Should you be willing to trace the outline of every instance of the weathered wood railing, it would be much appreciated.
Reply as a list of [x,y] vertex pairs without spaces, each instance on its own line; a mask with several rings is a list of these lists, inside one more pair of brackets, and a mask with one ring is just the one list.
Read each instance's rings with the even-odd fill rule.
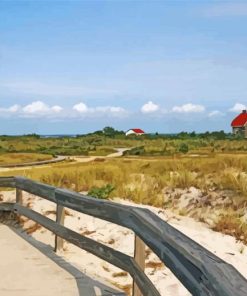
[[[55,244],[56,248],[61,247],[61,239],[64,239],[73,244],[128,272],[132,276],[134,283],[134,295],[145,295],[149,296],[160,295],[152,283],[143,271],[145,262],[144,243],[151,249],[193,295],[238,296],[247,296],[247,281],[234,267],[228,264],[180,232],[161,219],[149,210],[136,207],[132,207],[118,204],[110,201],[100,200],[73,192],[37,182],[21,177],[0,177],[0,187],[9,187],[16,188],[16,203],[9,207],[19,215],[23,215],[45,227],[56,235],[56,240]],[[136,236],[135,244],[141,251],[135,250],[135,258],[129,256],[93,240],[77,233],[63,226],[64,208],[65,207],[114,223],[133,230]],[[22,190],[44,198],[57,204],[57,217],[56,222],[22,205]]]

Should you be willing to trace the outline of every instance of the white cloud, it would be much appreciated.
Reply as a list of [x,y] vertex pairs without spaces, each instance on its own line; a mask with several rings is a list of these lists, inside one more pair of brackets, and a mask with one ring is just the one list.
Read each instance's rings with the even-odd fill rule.
[[7,111],[12,112],[10,113],[15,113],[20,110],[21,107],[18,105],[16,104],[12,106],[7,109]]
[[128,111],[125,109],[121,107],[111,106],[107,106],[105,107],[97,107],[92,110],[93,114],[97,115],[109,115],[115,117],[126,117],[128,115]]
[[2,112],[4,112],[7,113],[5,112],[10,113],[15,113],[20,110],[21,107],[18,105],[16,104],[8,108],[0,108],[1,113]]
[[19,117],[26,118],[44,117],[49,118],[55,119],[62,118],[76,118],[82,116],[92,116],[90,117],[98,116],[102,116],[125,117],[130,113],[125,109],[118,106],[100,106],[92,108],[89,108],[85,103],[81,102],[77,104],[70,108],[65,109],[58,105],[50,106],[44,102],[40,101],[35,101],[23,107],[18,105],[14,105],[8,108],[0,108],[0,117],[10,117],[14,115]]
[[44,103],[45,102],[39,101],[35,101],[28,105],[24,107],[23,107],[22,111],[25,113],[29,114],[40,113],[45,113],[49,112],[49,106]]
[[123,108],[122,107],[114,106],[100,106],[93,108],[89,108],[85,103],[81,102],[73,106],[73,110],[74,110],[78,113],[85,115],[97,116],[104,115],[110,115],[119,117],[126,116],[128,112]]
[[89,111],[89,109],[86,104],[85,104],[81,102],[82,103],[79,103],[73,106],[73,110],[74,110],[80,113],[85,113]]
[[94,112],[100,112],[107,113],[105,112],[117,113],[126,112],[126,110],[124,108],[120,107],[108,106],[104,106],[106,107],[97,107],[91,110]]
[[141,109],[141,112],[144,113],[151,113],[156,112],[160,109],[159,106],[151,101],[149,101],[149,102],[143,105]]
[[55,113],[59,113],[64,109],[60,106],[56,105],[52,107],[51,106],[51,110],[55,112]]
[[63,110],[63,108],[57,105],[53,106],[50,107],[49,105],[41,101],[36,101],[27,105],[22,108],[20,108],[17,110],[20,116],[23,117],[33,117],[48,116],[53,117],[55,116]]
[[83,114],[81,115],[95,116],[106,115],[119,116],[119,117],[127,115],[128,112],[123,108],[122,107],[112,106],[100,106],[93,108],[89,108],[85,103],[81,102],[75,105],[74,105],[72,109],[78,113]]
[[205,111],[205,107],[203,105],[199,105],[188,103],[189,104],[185,104],[180,106],[175,106],[172,108],[172,112],[179,113],[198,113],[203,112]]
[[244,105],[240,103],[236,103],[233,107],[228,110],[231,112],[237,112],[235,113],[241,112],[241,111],[246,109],[246,105]]
[[121,112],[125,112],[125,109],[121,107],[116,107],[112,106],[114,107],[109,107],[110,112],[117,113]]
[[16,104],[8,108],[0,108],[0,116],[3,117],[8,117],[6,118],[13,116],[14,114],[16,115],[21,108],[19,105]]
[[216,110],[212,111],[208,114],[208,118],[209,117],[224,116],[224,113],[220,111]]

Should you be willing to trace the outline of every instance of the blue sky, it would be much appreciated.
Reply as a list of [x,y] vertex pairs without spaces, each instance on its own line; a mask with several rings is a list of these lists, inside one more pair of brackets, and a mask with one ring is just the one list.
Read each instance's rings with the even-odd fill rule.
[[148,132],[157,132],[169,133],[183,131],[230,130],[230,122],[247,104],[247,1],[116,1],[0,1],[0,134],[19,134],[36,132],[43,134],[66,133],[84,133],[102,128],[107,125],[126,130],[130,128],[139,127]]

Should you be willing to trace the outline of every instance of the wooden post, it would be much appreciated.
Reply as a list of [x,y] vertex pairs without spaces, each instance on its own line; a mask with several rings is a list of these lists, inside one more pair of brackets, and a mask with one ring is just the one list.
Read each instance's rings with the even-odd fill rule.
[[22,190],[17,188],[16,191],[16,203],[19,203],[21,206],[23,202],[23,197]]
[[[145,245],[143,241],[136,235],[135,236],[135,245],[134,254],[134,258],[136,262],[144,272],[145,268]],[[139,289],[136,283],[134,281],[133,284],[133,291],[132,295],[135,296],[143,296],[143,295]]]
[[[56,218],[56,222],[62,225],[64,225],[65,215],[65,211],[63,206],[59,205],[57,205]],[[56,235],[55,238],[55,249],[54,247],[55,252],[59,251],[63,249],[63,245],[64,241],[63,239]]]
[[[17,203],[21,205],[23,204],[23,191],[20,189],[16,188],[16,203]],[[16,217],[16,218],[19,224],[20,222],[21,224],[21,216],[17,214]]]

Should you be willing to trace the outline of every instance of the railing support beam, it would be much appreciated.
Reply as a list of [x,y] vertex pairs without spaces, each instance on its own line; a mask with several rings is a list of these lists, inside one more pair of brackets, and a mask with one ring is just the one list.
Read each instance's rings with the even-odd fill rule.
[[[136,262],[143,271],[145,270],[145,245],[143,241],[136,235],[135,234],[135,239],[134,254],[134,258]],[[143,296],[143,295],[140,290],[136,283],[133,280],[133,291],[132,295],[135,296]]]
[[[20,189],[16,188],[16,203],[20,205],[23,205],[23,191]],[[19,215],[17,215],[17,219],[20,224],[21,221],[21,216]]]
[[21,206],[23,203],[23,194],[22,190],[17,188],[16,191],[16,203],[19,203]]
[[[58,204],[57,205],[56,218],[56,222],[59,224],[64,226],[65,216],[65,211],[64,207]],[[54,250],[55,252],[63,250],[64,240],[60,237],[56,235],[55,238],[55,246]]]

